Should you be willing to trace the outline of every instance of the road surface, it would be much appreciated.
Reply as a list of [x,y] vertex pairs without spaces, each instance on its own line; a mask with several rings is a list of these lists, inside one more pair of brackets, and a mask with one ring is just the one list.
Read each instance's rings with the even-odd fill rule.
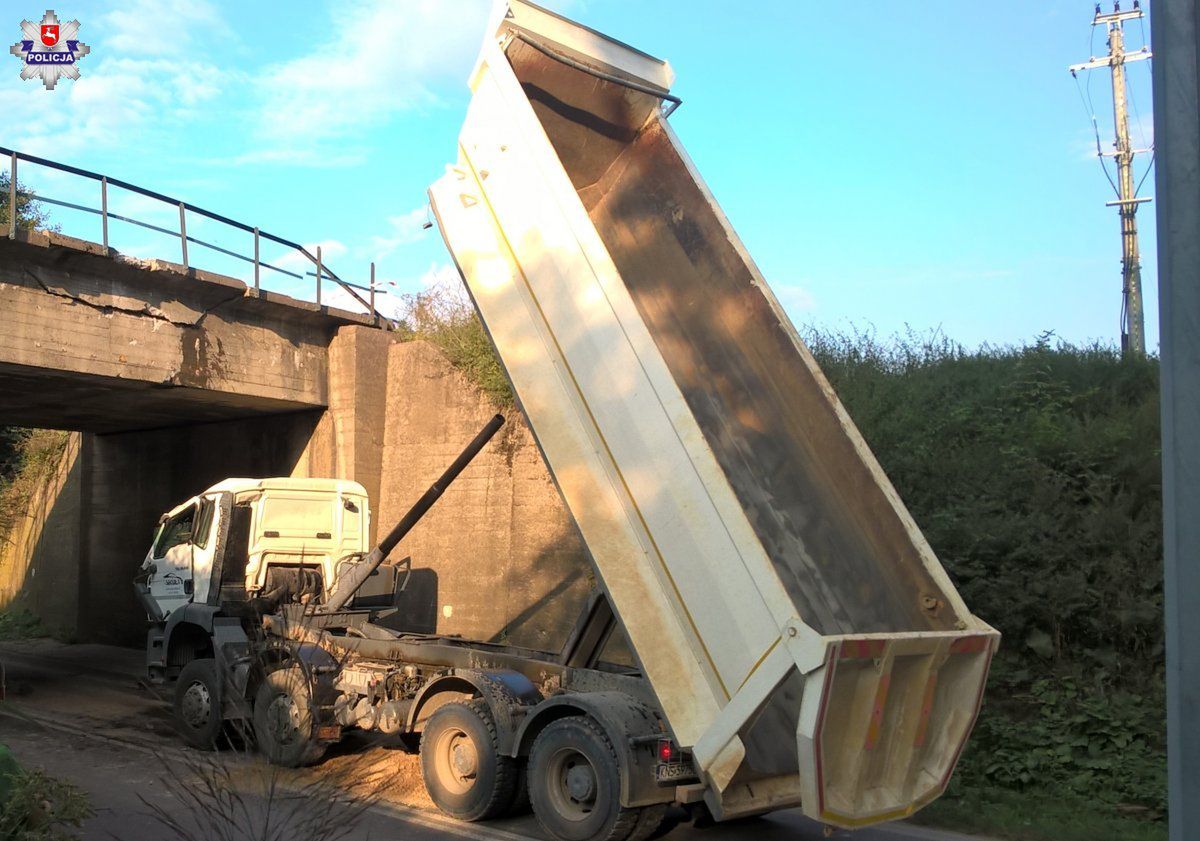
[[[266,806],[262,780],[269,774],[257,759],[232,749],[215,755],[188,750],[173,730],[166,694],[140,681],[141,651],[93,645],[65,646],[51,641],[0,642],[0,663],[4,665],[6,700],[0,703],[0,740],[8,745],[25,768],[36,768],[77,785],[89,794],[97,815],[84,825],[82,838],[129,841],[187,837],[169,832],[155,816],[155,806],[172,815],[188,815],[187,794],[180,782],[201,767],[243,793],[248,809],[260,819]],[[316,769],[320,787],[368,771],[373,772],[379,798],[356,818],[350,838],[401,839],[408,841],[544,841],[545,837],[531,814],[479,824],[465,824],[445,817],[432,808],[420,783],[417,759],[394,743],[357,743],[331,753]],[[900,823],[825,836],[823,827],[792,810],[753,820],[702,828],[682,824],[668,835],[669,841],[809,841],[828,838],[861,841],[980,841],[973,837]]]

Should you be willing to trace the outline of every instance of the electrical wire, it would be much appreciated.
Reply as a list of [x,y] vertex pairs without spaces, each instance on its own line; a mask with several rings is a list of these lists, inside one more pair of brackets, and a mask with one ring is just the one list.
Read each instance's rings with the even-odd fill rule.
[[[1153,146],[1146,139],[1146,134],[1144,126],[1137,103],[1135,92],[1131,84],[1128,89],[1129,93],[1129,98],[1137,121],[1139,137],[1141,141],[1141,147],[1144,149]],[[1144,25],[1144,15],[1137,19],[1141,29],[1141,42],[1143,51],[1148,49],[1149,45],[1147,41]],[[1147,58],[1146,61],[1147,68],[1150,68],[1152,59]]]
[[1155,156],[1156,152],[1152,151],[1150,160],[1145,171],[1134,190],[1134,197],[1137,197],[1142,185],[1153,168],[1155,163]]
[[1097,156],[1103,171],[1115,194],[1119,196],[1120,194],[1116,184],[1109,172],[1103,156],[1097,120],[1095,115],[1094,108],[1089,108],[1090,94],[1085,101],[1083,88],[1080,84],[1077,74],[1072,72],[1082,104],[1089,118],[1092,125],[1095,139]]

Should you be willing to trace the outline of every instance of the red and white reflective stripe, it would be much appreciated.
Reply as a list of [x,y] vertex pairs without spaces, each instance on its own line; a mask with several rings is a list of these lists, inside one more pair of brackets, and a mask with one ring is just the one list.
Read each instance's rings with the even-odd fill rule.
[[845,660],[864,659],[877,659],[883,656],[887,642],[882,639],[862,639],[850,638],[842,640],[839,652],[839,659]]
[[979,653],[990,647],[990,637],[983,635],[974,635],[956,639],[951,645],[949,650],[951,654]]
[[914,745],[920,748],[924,744],[926,737],[933,704],[938,674],[935,670],[930,675],[925,689],[916,736],[914,740]]
[[890,686],[891,672],[889,671],[880,677],[877,687],[871,716],[868,726],[864,748],[870,750],[875,748],[880,738],[884,711]]

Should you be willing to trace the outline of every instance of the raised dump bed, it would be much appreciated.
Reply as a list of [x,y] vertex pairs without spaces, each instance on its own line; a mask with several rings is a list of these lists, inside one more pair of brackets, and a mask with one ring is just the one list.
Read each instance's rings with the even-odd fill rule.
[[942,792],[973,723],[998,633],[970,613],[670,128],[664,110],[674,75],[666,63],[530,4],[503,3],[471,79],[473,96],[460,137],[459,161],[430,190],[438,222],[629,640],[679,743],[693,751],[711,810],[720,818],[797,805],[812,817],[847,827],[906,815]]

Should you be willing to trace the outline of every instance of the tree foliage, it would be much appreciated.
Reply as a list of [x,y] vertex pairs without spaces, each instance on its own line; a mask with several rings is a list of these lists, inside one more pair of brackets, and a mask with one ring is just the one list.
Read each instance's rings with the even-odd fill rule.
[[[24,230],[49,228],[49,217],[42,203],[38,201],[36,194],[18,181],[16,193],[17,225]],[[0,171],[0,228],[6,231],[10,224],[10,190],[11,178],[9,173]]]

